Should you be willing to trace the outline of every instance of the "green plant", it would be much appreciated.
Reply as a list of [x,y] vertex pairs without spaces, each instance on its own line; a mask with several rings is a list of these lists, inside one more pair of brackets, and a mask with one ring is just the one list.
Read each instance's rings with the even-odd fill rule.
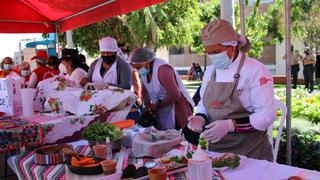
[[[296,89],[292,91],[291,106],[291,114],[293,118],[304,118],[315,124],[320,123],[320,94],[309,95],[304,89]],[[283,89],[279,89],[277,90],[276,91],[276,95],[284,102],[286,101],[285,90]]]
[[102,121],[97,121],[95,122],[84,129],[83,134],[83,138],[89,141],[91,141],[104,142],[106,139],[106,137],[109,137],[111,141],[115,141],[122,138],[123,134],[121,130],[118,128],[110,124],[106,124],[101,122]]
[[[292,131],[292,165],[295,166],[308,169],[320,171],[320,142],[316,140],[316,135],[317,133],[311,131],[304,133],[301,132],[297,129],[293,128]],[[279,150],[277,162],[285,164],[286,160],[286,139],[285,130],[284,128],[283,132]]]

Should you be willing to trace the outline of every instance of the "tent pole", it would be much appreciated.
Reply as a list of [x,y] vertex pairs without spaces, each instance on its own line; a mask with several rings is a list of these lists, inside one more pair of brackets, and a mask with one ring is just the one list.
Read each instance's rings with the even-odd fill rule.
[[286,103],[287,107],[286,128],[286,161],[287,165],[291,165],[291,153],[292,155],[291,148],[292,148],[291,143],[291,57],[291,24],[291,0],[285,0],[285,37],[286,57]]
[[240,19],[241,31],[241,35],[245,36],[245,14],[244,10],[245,12],[244,4],[244,0],[239,0],[240,8]]
[[91,11],[100,7],[107,5],[116,1],[118,0],[108,0],[106,1],[94,6],[87,9],[71,15],[58,20],[57,22],[59,22],[67,20],[80,15]]
[[55,26],[56,40],[56,50],[58,58],[60,58],[59,45],[59,34],[58,27],[58,23],[56,23]]

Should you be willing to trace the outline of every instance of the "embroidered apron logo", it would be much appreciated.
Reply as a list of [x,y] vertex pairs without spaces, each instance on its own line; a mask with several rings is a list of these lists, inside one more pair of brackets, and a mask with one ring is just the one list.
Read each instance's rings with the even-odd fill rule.
[[238,96],[242,95],[242,94],[244,90],[243,88],[239,88],[238,90],[237,88],[237,94]]
[[261,79],[260,77],[259,83],[260,81],[260,86],[262,86],[266,84],[270,81],[272,80],[270,79],[269,79],[266,77],[262,77]]
[[211,106],[215,108],[219,108],[223,107],[224,103],[220,101],[213,101],[215,102],[211,102]]

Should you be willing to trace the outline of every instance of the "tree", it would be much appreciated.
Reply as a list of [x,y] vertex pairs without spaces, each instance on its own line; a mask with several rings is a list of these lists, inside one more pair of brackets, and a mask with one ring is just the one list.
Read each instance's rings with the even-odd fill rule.
[[90,55],[98,54],[98,39],[104,36],[112,36],[116,38],[118,42],[123,43],[130,48],[141,47],[147,47],[155,50],[160,47],[169,47],[173,46],[180,47],[194,43],[193,36],[194,32],[199,32],[202,27],[199,18],[200,10],[197,0],[172,0],[166,3],[163,3],[126,14],[112,18],[107,20],[74,30],[73,35],[74,41],[76,45],[84,49]]
[[[213,0],[206,2],[198,4],[201,12],[200,15],[200,19],[202,28],[208,23],[215,20],[220,18],[220,0]],[[201,31],[195,31],[193,35],[194,42],[191,46],[191,51],[196,53],[199,54],[203,54],[204,51],[202,42],[201,37]]]
[[[307,46],[311,48],[315,48],[318,52],[320,49],[320,15],[319,17],[320,11],[320,4],[319,0],[292,0],[291,7],[291,29],[292,37],[300,40]],[[268,34],[278,40],[278,42],[282,42],[284,39],[284,0],[275,0],[274,5],[269,8],[267,19],[268,21]]]

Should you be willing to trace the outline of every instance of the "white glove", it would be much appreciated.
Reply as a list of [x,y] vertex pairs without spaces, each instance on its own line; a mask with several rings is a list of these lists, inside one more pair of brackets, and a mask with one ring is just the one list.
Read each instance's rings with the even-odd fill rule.
[[219,141],[229,132],[234,132],[234,125],[232,120],[230,119],[228,120],[217,120],[211,123],[204,128],[208,129],[204,131],[201,135],[203,137],[208,141],[212,142],[210,143],[215,143]]
[[203,127],[205,124],[205,119],[203,117],[199,116],[191,116],[187,118],[189,119],[188,120],[189,122],[187,126],[189,129],[195,132],[199,132],[198,133],[202,132]]

